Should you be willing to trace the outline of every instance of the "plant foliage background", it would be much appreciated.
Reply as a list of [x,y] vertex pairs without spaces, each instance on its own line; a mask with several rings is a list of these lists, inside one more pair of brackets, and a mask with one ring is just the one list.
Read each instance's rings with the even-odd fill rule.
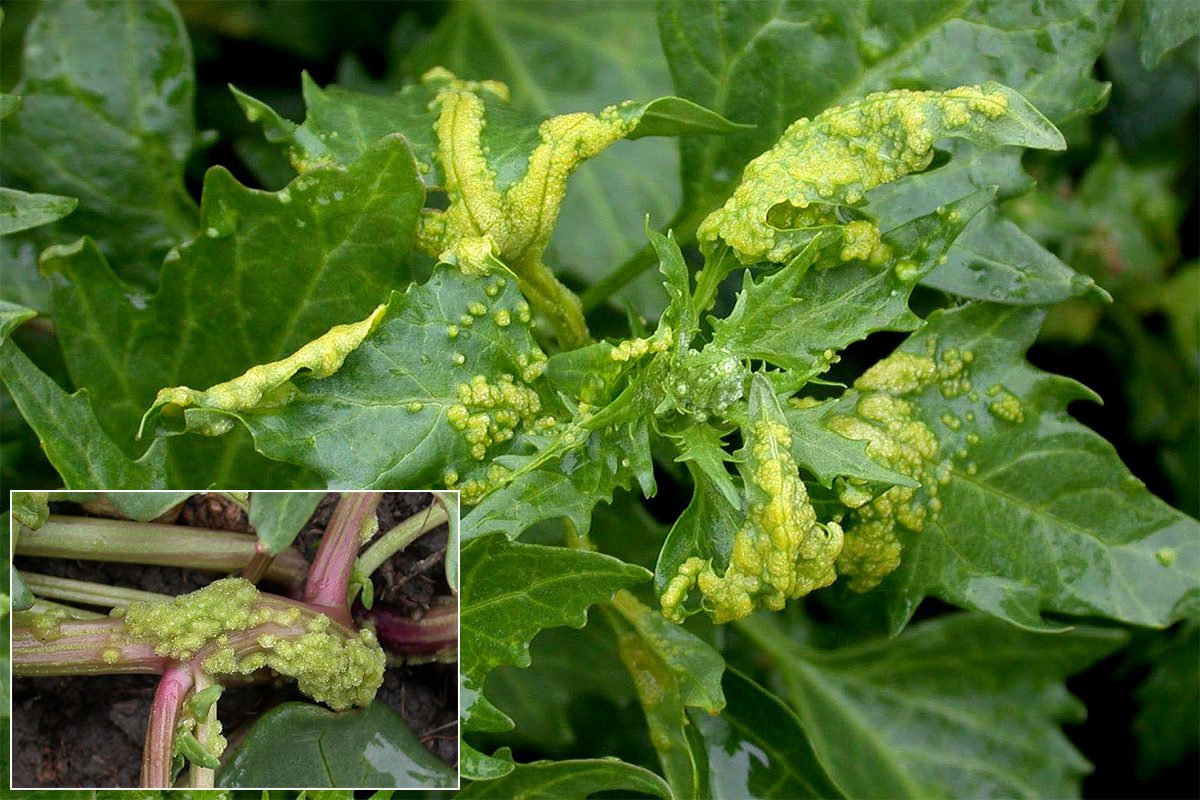
[[[1195,3],[1074,0],[1008,3],[665,2],[385,4],[156,2],[8,4],[2,28],[3,206],[2,480],[7,488],[461,484],[483,500],[463,521],[462,588],[466,796],[587,796],[599,790],[676,797],[1197,795],[1198,514],[1200,469],[1196,142],[1200,14]],[[720,261],[700,222],[735,190],[747,162],[770,149],[790,122],[884,89],[946,89],[989,81],[1007,84],[1043,115],[980,146],[944,139],[931,169],[868,192],[867,218],[924,260],[874,273],[822,251],[821,226],[847,230],[855,215],[806,218],[817,266],[795,261],[712,282],[713,326],[690,303],[698,267],[717,280],[741,265]],[[548,336],[499,317],[553,284],[473,278],[421,254],[420,209],[454,207],[440,169],[427,71],[440,66],[467,80],[505,82],[511,103],[485,86],[487,165],[508,186],[520,181],[542,117],[676,95],[724,117],[672,99],[635,107],[632,132],[571,176],[544,262],[581,298],[592,336],[630,339],[626,362],[607,343],[560,356]],[[784,423],[817,514],[862,523],[844,507],[894,486],[941,484],[938,526],[899,532],[900,567],[864,594],[844,584],[720,627],[698,614],[680,626],[659,615],[657,597],[688,557],[727,559],[744,511],[726,464],[743,437],[753,466],[755,420]],[[415,396],[453,397],[462,360],[494,383],[504,371],[538,376],[551,352],[539,410],[579,422],[598,410],[604,423],[516,436],[453,437]],[[874,460],[832,422],[882,395],[901,398],[956,457],[945,483]],[[683,357],[689,325],[757,371],[744,398],[703,396],[705,361],[673,408],[644,406],[658,374],[654,349]],[[896,348],[914,357],[972,352],[975,388],[950,386],[958,372],[900,387],[855,380]],[[202,391],[272,361],[282,365],[222,393]],[[482,444],[488,457],[475,473],[447,474]],[[283,361],[339,323],[345,336]],[[777,403],[804,384],[815,405]],[[967,432],[976,415],[989,422],[982,443]]]

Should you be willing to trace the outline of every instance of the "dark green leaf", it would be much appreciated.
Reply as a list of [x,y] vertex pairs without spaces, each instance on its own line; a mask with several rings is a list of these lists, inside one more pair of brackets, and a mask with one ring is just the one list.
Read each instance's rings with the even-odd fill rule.
[[721,715],[710,715],[697,711],[689,712],[689,718],[702,736],[707,759],[707,775],[712,800],[754,800],[770,798],[778,800],[827,799],[844,797],[843,793],[826,772],[798,718],[778,697],[759,686],[735,669],[726,669],[723,683],[726,705]]
[[19,110],[3,122],[4,146],[0,162],[6,177],[18,189],[79,197],[79,210],[52,231],[58,241],[88,234],[123,275],[145,289],[155,284],[160,260],[172,245],[196,231],[196,207],[183,186],[183,163],[197,141],[193,112],[194,81],[190,45],[177,10],[166,0],[89,1],[44,4],[26,32],[22,79],[13,92],[22,96]]
[[585,800],[597,793],[609,791],[613,792],[647,794],[662,798],[672,798],[670,787],[657,775],[641,767],[626,763],[614,758],[603,758],[553,762],[545,761],[519,765],[509,774],[496,780],[469,784],[457,796],[465,798],[488,798],[496,800]]
[[1141,15],[1140,55],[1143,66],[1148,69],[1156,67],[1167,52],[1200,34],[1200,5],[1184,0],[1141,0]]
[[[498,276],[479,278],[444,265],[424,284],[393,295],[386,308],[355,326],[366,324],[365,338],[314,342],[288,360],[269,365],[209,391],[177,390],[162,393],[146,423],[167,432],[182,428],[211,434],[222,432],[235,417],[254,435],[256,448],[270,458],[308,466],[331,485],[358,488],[450,484],[485,478],[487,445],[510,446],[497,436],[475,437],[469,415],[490,422],[489,414],[503,412],[518,415],[509,429],[529,430],[543,409],[537,392],[539,367],[545,357],[532,338],[527,308],[514,282]],[[344,363],[327,360],[335,351]]]
[[260,541],[271,555],[277,555],[287,548],[304,528],[324,496],[324,492],[253,492],[250,498],[249,521]]
[[1138,740],[1138,770],[1141,777],[1148,778],[1165,768],[1177,764],[1200,747],[1200,624],[1194,620],[1186,622],[1150,649],[1150,673],[1135,690],[1139,709],[1131,727]]
[[952,797],[977,796],[1065,797],[1078,795],[1079,781],[1090,767],[1058,728],[1058,723],[1081,721],[1084,707],[1065,690],[1062,681],[1113,651],[1125,641],[1123,632],[1085,627],[1068,634],[1033,634],[981,615],[959,614],[919,624],[892,640],[880,640],[857,647],[826,651],[809,650],[792,643],[774,619],[760,615],[739,624],[772,657],[780,671],[784,695],[798,716],[813,749],[833,780],[851,797]]
[[160,443],[153,444],[137,462],[129,458],[108,436],[97,419],[86,389],[69,395],[47,376],[9,339],[0,344],[0,376],[25,420],[36,432],[47,457],[67,488],[102,488],[123,486],[149,488],[166,486],[166,452]]
[[243,787],[304,788],[384,786],[400,788],[450,788],[456,784],[456,773],[426,749],[401,716],[379,700],[366,708],[334,713],[313,704],[290,702],[275,707],[258,719],[242,741],[225,756],[217,777],[218,786],[229,788]]
[[499,535],[467,542],[462,549],[462,608],[460,616],[461,641],[460,664],[463,683],[462,708],[465,729],[482,728],[471,719],[481,698],[479,693],[489,670],[501,665],[528,666],[530,640],[543,628],[561,626],[582,627],[588,606],[610,598],[616,590],[642,582],[650,576],[644,569],[595,552],[514,543]]

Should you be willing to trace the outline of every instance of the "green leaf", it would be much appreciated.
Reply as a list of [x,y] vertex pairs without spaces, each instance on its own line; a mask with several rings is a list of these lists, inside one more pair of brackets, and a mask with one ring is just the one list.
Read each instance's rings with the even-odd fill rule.
[[1144,780],[1181,761],[1200,747],[1200,657],[1200,624],[1191,619],[1148,648],[1149,673],[1136,690],[1138,710],[1131,726],[1138,742],[1138,773]]
[[657,752],[673,797],[680,799],[706,797],[708,779],[702,754],[693,747],[694,731],[686,710],[696,707],[710,714],[718,714],[725,704],[720,681],[726,664],[721,654],[695,635],[640,602],[630,592],[619,592],[605,615],[615,633],[621,658],[634,681],[650,733],[650,739]]
[[829,245],[827,236],[816,237],[782,269],[755,282],[748,271],[733,311],[713,324],[713,346],[747,357],[764,359],[792,371],[792,377],[799,383],[830,368],[836,352],[878,330],[912,330],[920,321],[908,308],[908,297],[918,280],[934,266],[971,218],[991,201],[992,191],[981,190],[941,209],[942,213],[921,217],[884,235],[883,240],[894,254],[880,266],[856,259],[842,263],[839,256],[823,252]]
[[[839,0],[741,4],[723,0],[711,5],[672,0],[659,4],[659,30],[678,94],[754,128],[719,138],[684,137],[681,144],[685,220],[676,231],[691,229],[731,192],[746,164],[773,144],[792,121],[862,97],[873,91],[901,88],[945,90],[959,85],[996,81],[1011,87],[1055,123],[1098,110],[1106,98],[1106,87],[1091,77],[1092,67],[1114,27],[1120,6],[1115,0],[1053,0],[1035,5],[964,0],[955,3],[862,5],[851,14]],[[1051,303],[1085,291],[1089,287],[1069,283],[1070,273],[1054,257],[1020,237],[1012,227],[994,225],[984,232],[985,214],[971,227],[947,258],[976,265],[971,282],[955,281],[954,290],[975,289],[989,300],[1027,283],[1021,302],[1032,302],[1032,288],[1044,288]],[[1010,184],[1019,155],[1011,152],[979,160],[967,174],[940,168],[928,184],[965,178],[971,185],[935,202],[922,213],[981,187]],[[951,166],[964,159],[956,147]],[[944,269],[934,274],[946,282]]]
[[20,108],[2,122],[4,145],[0,166],[15,188],[80,198],[78,211],[52,230],[58,241],[87,233],[124,276],[145,289],[156,284],[159,261],[170,247],[196,230],[197,211],[183,184],[184,161],[197,143],[193,110],[194,84],[191,47],[175,5],[164,0],[89,0],[85,2],[44,4],[26,32],[22,78],[13,91],[22,96]]
[[9,234],[53,222],[71,213],[78,204],[78,199],[56,195],[31,193],[0,187],[0,235]]
[[186,491],[152,492],[114,492],[105,493],[104,498],[127,519],[147,522],[155,519],[193,495],[196,492]]
[[915,486],[916,482],[910,477],[889,469],[870,457],[865,442],[849,439],[827,427],[826,420],[833,407],[832,401],[811,405],[791,405],[785,409],[788,425],[792,432],[792,452],[797,463],[815,476],[823,487],[831,488],[835,478],[841,477],[892,485]]
[[460,665],[463,684],[461,698],[464,729],[477,730],[483,727],[471,716],[485,712],[489,704],[479,695],[489,670],[501,665],[527,666],[530,662],[529,642],[543,628],[561,626],[581,627],[585,624],[587,607],[610,598],[616,590],[642,582],[650,575],[644,569],[595,552],[510,542],[502,536],[491,536],[465,543],[462,550],[462,608],[460,614]]
[[759,686],[737,670],[730,668],[725,671],[723,687],[727,703],[721,715],[710,715],[695,711],[689,712],[689,718],[701,734],[706,755],[710,796],[715,800],[742,800],[774,798],[778,800],[826,799],[845,797],[842,791],[831,779],[817,756],[800,720],[778,697]]
[[504,446],[507,440],[487,428],[496,412],[515,414],[508,432],[530,430],[543,405],[535,388],[544,356],[531,336],[529,310],[511,279],[469,276],[450,266],[441,266],[426,283],[396,294],[368,319],[316,341],[284,361],[262,365],[224,385],[200,392],[183,387],[164,391],[147,419],[147,427],[219,434],[236,418],[254,435],[256,448],[267,457],[309,467],[331,485],[357,488],[448,484],[486,477],[487,446]]
[[728,496],[721,486],[693,461],[687,461],[694,484],[692,499],[687,507],[674,523],[664,543],[655,568],[655,592],[661,596],[686,559],[698,557],[723,569],[727,566],[735,535],[745,522],[745,514],[740,496],[741,490],[730,481],[730,486],[737,494],[733,497]]
[[37,316],[37,312],[33,310],[5,300],[0,300],[0,342],[6,342],[12,331],[27,321]]
[[1141,62],[1146,69],[1152,69],[1158,65],[1166,53],[1200,34],[1200,7],[1194,3],[1175,0],[1141,0],[1141,32],[1139,46]]
[[1120,631],[1085,627],[1068,634],[1033,634],[981,615],[957,614],[914,625],[897,638],[829,651],[811,650],[791,642],[776,620],[762,614],[739,624],[776,661],[784,696],[797,714],[815,752],[834,782],[851,797],[1075,796],[1089,766],[1058,728],[1058,722],[1081,722],[1085,708],[1065,690],[1062,681],[1120,647],[1127,637]]
[[[1034,369],[1022,358],[1041,324],[1041,312],[978,303],[936,313],[892,355],[863,376],[841,403],[844,410],[873,420],[876,425],[908,424],[895,415],[907,407],[936,443],[916,497],[895,503],[896,533],[904,548],[899,569],[885,581],[893,627],[899,630],[925,595],[984,611],[1023,626],[1043,627],[1040,611],[1102,616],[1159,628],[1196,610],[1200,601],[1200,524],[1155,498],[1122,464],[1110,444],[1069,416],[1067,403],[1094,396],[1075,382]],[[847,549],[858,536],[853,515],[846,529]],[[870,526],[860,535],[875,536],[878,529]]]
[[166,452],[160,444],[154,444],[136,461],[129,458],[107,435],[96,416],[86,389],[69,395],[47,376],[9,339],[0,344],[0,376],[25,420],[36,433],[46,455],[67,488],[84,489],[128,486],[146,488],[166,486]]
[[336,713],[309,703],[287,702],[272,709],[257,720],[241,742],[226,755],[216,777],[219,786],[227,788],[265,786],[287,788],[386,786],[400,788],[450,788],[456,784],[456,773],[425,748],[401,716],[379,700],[366,708]]
[[256,532],[259,541],[270,555],[277,555],[288,547],[304,528],[325,495],[321,492],[253,492],[250,498],[249,522]]
[[769,147],[791,121],[887,88],[944,89],[992,80],[1014,88],[1054,122],[1097,109],[1105,96],[1105,87],[1091,77],[1091,68],[1115,24],[1119,3],[1102,0],[1054,0],[1034,6],[964,1],[951,4],[864,6],[851,14],[839,0],[812,3],[740,4],[721,0],[714,7],[673,0],[659,5],[659,29],[677,93],[733,120],[756,124],[756,128],[718,139],[684,139],[682,150],[686,205],[710,208],[729,193],[746,163]]
[[647,794],[662,798],[672,798],[670,787],[657,775],[647,769],[612,758],[595,758],[553,762],[543,761],[518,765],[510,774],[497,780],[471,783],[457,795],[464,798],[493,798],[497,800],[510,800],[515,797],[524,800],[584,800],[599,792],[611,792]]
[[[631,0],[623,3],[575,2],[557,7],[552,14],[539,2],[462,2],[454,4],[427,41],[409,59],[413,74],[441,65],[465,78],[503,80],[511,89],[514,106],[542,116],[599,108],[634,98],[659,98],[670,94],[671,83],[654,25],[654,5],[646,0]],[[679,203],[677,146],[673,141],[653,140],[629,144],[617,143],[609,152],[582,166],[569,185],[546,259],[586,286],[595,282],[644,245],[643,220],[647,213],[661,225],[672,217]],[[630,303],[645,317],[655,319],[665,302],[660,282],[648,274],[618,294],[616,300]]]
[[[335,325],[359,318],[408,278],[407,264],[423,193],[410,153],[399,135],[383,139],[350,167],[326,166],[312,171],[277,193],[243,188],[227,171],[216,167],[206,176],[200,236],[174,250],[167,259],[157,294],[149,301],[133,298],[89,240],[45,252],[42,268],[62,276],[54,292],[55,320],[72,381],[95,398],[108,434],[131,453],[139,420],[160,387],[184,384],[207,386],[226,380],[255,365],[280,358]],[[263,464],[235,438],[216,443],[174,442],[170,444],[172,470],[184,485],[217,481],[265,488]],[[213,476],[214,462],[239,471],[233,475]]]

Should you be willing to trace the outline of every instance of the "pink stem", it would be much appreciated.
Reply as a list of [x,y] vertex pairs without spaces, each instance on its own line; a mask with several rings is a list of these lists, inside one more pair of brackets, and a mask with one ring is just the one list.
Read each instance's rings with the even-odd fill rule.
[[142,765],[141,786],[145,788],[170,788],[173,753],[173,740],[180,711],[194,681],[190,666],[181,662],[171,662],[164,672],[156,689],[152,705],[144,748]]
[[419,655],[435,653],[456,647],[458,638],[458,614],[456,606],[447,604],[431,607],[423,618],[416,620],[401,615],[386,607],[377,606],[365,616],[374,621],[377,636],[381,644],[390,651],[407,655]]
[[57,622],[49,637],[39,637],[34,629],[29,627],[14,627],[12,631],[12,674],[23,676],[162,673],[169,661],[156,653],[151,644],[121,643],[124,621],[115,617],[94,620]]
[[373,516],[383,494],[378,492],[343,493],[337,505],[323,537],[309,575],[304,597],[306,603],[317,607],[337,621],[352,627],[353,623],[347,605],[347,594],[350,579],[361,542],[360,536],[366,521]]

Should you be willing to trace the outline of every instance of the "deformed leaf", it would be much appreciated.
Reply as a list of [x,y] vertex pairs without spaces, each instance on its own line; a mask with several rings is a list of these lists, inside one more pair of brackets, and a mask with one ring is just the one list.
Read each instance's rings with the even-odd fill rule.
[[332,486],[353,487],[437,485],[480,491],[495,473],[484,459],[505,448],[514,436],[553,426],[549,420],[537,425],[551,410],[537,389],[545,357],[531,335],[529,309],[512,281],[501,276],[471,277],[449,266],[440,266],[427,283],[393,293],[388,303],[368,318],[311,343],[289,359],[256,367],[245,375],[206,392],[182,388],[165,391],[158,409],[165,411],[187,400],[181,430],[220,434],[235,417],[254,435],[256,449],[270,458],[307,466]]
[[277,555],[287,548],[304,528],[324,496],[324,492],[255,492],[250,495],[249,523],[254,529],[260,542],[270,555]]
[[[853,103],[829,109],[812,120],[801,118],[786,130],[776,146],[751,162],[730,199],[702,223],[697,235],[703,245],[728,244],[742,264],[786,261],[811,235],[810,229],[838,222],[839,208],[861,206],[869,190],[930,166],[935,141],[948,137],[963,138],[981,147],[1016,146],[1046,149],[1065,149],[1063,137],[1028,101],[1007,87],[991,82],[976,86],[965,86],[943,92],[894,91],[873,94]],[[874,248],[867,246],[862,257],[869,257]]]
[[892,355],[864,374],[841,402],[844,434],[875,441],[868,453],[900,434],[915,442],[922,488],[915,492],[898,488],[848,517],[845,548],[875,548],[891,537],[902,545],[899,569],[885,581],[893,627],[900,629],[925,595],[934,595],[957,605],[982,610],[1019,625],[1042,628],[1041,611],[1109,617],[1140,625],[1165,626],[1200,607],[1200,524],[1154,497],[1122,464],[1110,444],[1068,415],[1067,403],[1093,396],[1077,383],[1033,369],[1022,356],[1039,331],[1041,312],[979,303],[936,313]]
[[519,797],[525,800],[586,800],[596,793],[610,791],[624,793],[633,792],[663,798],[672,798],[671,789],[658,775],[642,767],[627,763],[615,758],[597,758],[553,762],[542,761],[519,765],[509,774],[496,780],[475,782],[465,787],[458,795],[464,798],[492,798],[502,800]]
[[1081,628],[1067,634],[1034,634],[982,615],[957,614],[919,623],[894,639],[885,639],[850,648],[821,651],[802,647],[791,640],[775,619],[760,615],[740,625],[772,657],[781,673],[782,693],[796,714],[822,766],[848,796],[914,798],[979,796],[1066,797],[1076,795],[1089,765],[1058,728],[1058,723],[1080,721],[1085,709],[1064,688],[1063,680],[1122,646],[1127,636],[1117,629]]
[[[824,233],[813,239],[782,269],[756,282],[748,270],[733,311],[713,324],[713,346],[747,357],[760,358],[792,371],[789,379],[799,383],[828,369],[842,348],[878,330],[912,330],[920,321],[909,309],[908,298],[915,284],[936,265],[969,221],[991,201],[992,191],[985,188],[884,234],[875,250],[877,256],[857,254],[847,260],[843,254],[828,252],[836,238]],[[844,226],[843,236],[852,236],[851,229],[857,222]]]
[[271,709],[254,723],[245,737],[225,757],[217,775],[217,785],[226,788],[251,787],[304,788],[382,786],[401,788],[450,788],[456,784],[456,773],[424,746],[401,716],[378,699],[367,708],[333,712],[310,703],[288,702]]
[[824,487],[831,488],[836,477],[853,478],[861,481],[906,486],[917,485],[912,478],[884,466],[870,457],[864,442],[852,440],[830,429],[825,420],[832,410],[832,402],[811,405],[791,405],[784,410],[792,435],[793,454],[798,464],[812,473]]

